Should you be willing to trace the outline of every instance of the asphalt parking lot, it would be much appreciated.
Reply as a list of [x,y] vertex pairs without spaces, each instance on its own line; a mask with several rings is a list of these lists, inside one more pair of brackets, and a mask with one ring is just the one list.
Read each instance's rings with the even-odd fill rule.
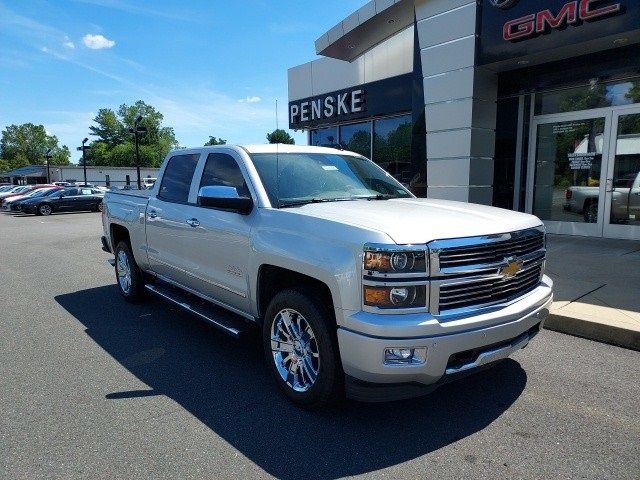
[[640,353],[544,330],[531,345],[497,367],[441,389],[426,398],[386,404],[349,403],[328,412],[309,412],[298,409],[281,397],[263,365],[257,341],[238,342],[156,299],[131,307],[118,296],[107,254],[100,250],[100,214],[82,213],[45,217],[0,215],[0,406],[0,478],[329,478],[364,475],[374,478],[594,478],[636,479],[640,478]]

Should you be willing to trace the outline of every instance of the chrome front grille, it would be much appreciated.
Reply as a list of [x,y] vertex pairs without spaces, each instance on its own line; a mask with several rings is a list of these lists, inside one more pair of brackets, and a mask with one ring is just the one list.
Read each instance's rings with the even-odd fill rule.
[[464,245],[457,247],[449,248],[440,252],[439,259],[439,267],[442,269],[454,267],[460,267],[479,264],[491,264],[503,261],[505,257],[513,256],[517,257],[521,257],[541,249],[544,247],[544,235],[542,231],[536,230],[526,230],[517,234],[513,234],[512,238],[478,245]]
[[[541,229],[536,228],[497,235],[436,241],[429,244],[431,281],[430,286],[430,311],[437,315],[454,315],[463,314],[476,309],[509,302],[533,290],[539,283],[544,272],[545,254],[544,233]],[[514,266],[516,271],[509,271],[509,266]]]
[[469,307],[479,304],[485,304],[511,300],[533,289],[539,283],[541,275],[541,265],[537,264],[519,272],[515,277],[507,279],[497,276],[492,278],[466,279],[456,283],[441,285],[439,292],[439,307],[441,312],[453,309]]

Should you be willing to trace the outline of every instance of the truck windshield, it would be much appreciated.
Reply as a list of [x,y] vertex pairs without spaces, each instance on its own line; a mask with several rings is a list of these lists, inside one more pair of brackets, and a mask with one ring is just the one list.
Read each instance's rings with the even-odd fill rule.
[[273,207],[282,208],[310,203],[355,200],[382,200],[394,198],[407,198],[413,196],[389,174],[368,159],[348,155],[317,153],[255,153],[251,156]]

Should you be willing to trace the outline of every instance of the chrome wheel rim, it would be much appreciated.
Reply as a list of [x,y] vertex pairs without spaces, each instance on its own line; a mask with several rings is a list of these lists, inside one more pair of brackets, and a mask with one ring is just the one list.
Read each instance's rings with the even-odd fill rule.
[[48,205],[42,205],[40,208],[40,212],[44,215],[49,215],[51,212],[51,207]]
[[131,270],[129,262],[126,254],[122,249],[118,253],[116,263],[116,269],[118,281],[120,287],[125,294],[129,294],[131,287]]
[[101,202],[99,203],[98,203],[97,207],[100,212],[104,211],[103,210],[103,203]]
[[302,314],[292,309],[283,309],[274,317],[271,327],[271,347],[273,358],[277,371],[284,382],[296,392],[306,392],[315,384],[320,366],[319,349],[315,335],[310,325]]

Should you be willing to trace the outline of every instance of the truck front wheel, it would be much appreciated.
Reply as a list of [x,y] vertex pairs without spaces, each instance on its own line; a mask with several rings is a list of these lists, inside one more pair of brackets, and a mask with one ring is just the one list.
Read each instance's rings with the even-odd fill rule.
[[322,303],[309,291],[293,289],[280,292],[272,299],[267,310],[263,327],[263,344],[268,365],[278,385],[288,398],[298,405],[311,409],[321,408],[336,402],[343,397],[344,375],[342,371],[333,323],[330,319],[330,314]]
[[140,300],[143,294],[143,278],[142,273],[136,263],[128,243],[121,240],[117,245],[115,253],[115,270],[118,287],[121,294],[128,302],[134,303]]

